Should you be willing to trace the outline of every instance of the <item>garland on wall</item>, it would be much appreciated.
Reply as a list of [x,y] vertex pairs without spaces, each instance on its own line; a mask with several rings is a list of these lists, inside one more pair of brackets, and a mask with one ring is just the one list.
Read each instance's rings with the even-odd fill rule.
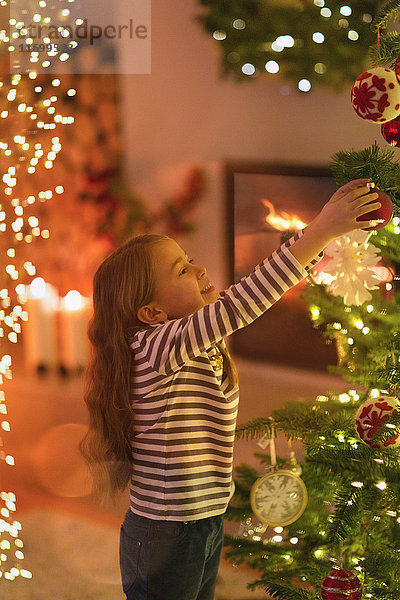
[[222,73],[226,76],[232,76],[239,82],[278,74],[295,83],[299,91],[308,92],[315,83],[339,90],[356,78],[359,73],[365,70],[367,49],[375,42],[376,33],[373,25],[377,10],[382,3],[370,0],[290,0],[279,3],[273,0],[199,0],[200,5],[206,10],[197,19],[218,44],[222,55]]

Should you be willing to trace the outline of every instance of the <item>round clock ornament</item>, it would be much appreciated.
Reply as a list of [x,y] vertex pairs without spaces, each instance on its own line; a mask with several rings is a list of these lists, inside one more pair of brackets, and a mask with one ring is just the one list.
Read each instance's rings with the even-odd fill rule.
[[398,398],[390,396],[381,396],[379,397],[371,397],[361,404],[356,414],[355,421],[358,434],[362,441],[374,448],[395,448],[400,446],[400,434],[396,434],[384,441],[372,441],[378,430],[389,420],[394,411],[400,411],[400,403]]
[[263,523],[272,527],[279,526],[286,526],[296,521],[303,513],[307,505],[308,497],[306,486],[300,477],[292,470],[274,470],[260,478],[254,483],[251,489],[250,499],[253,512],[258,519]]
[[288,439],[290,468],[277,468],[276,461],[276,454],[273,425],[270,440],[271,467],[268,473],[256,480],[251,489],[250,500],[253,513],[264,525],[275,527],[279,526],[283,527],[294,522],[303,514],[308,502],[308,495],[306,487],[300,476],[301,468],[296,459],[290,439]]
[[344,569],[334,569],[324,578],[321,588],[321,596],[323,600],[361,600],[362,596],[362,589],[360,581],[357,576],[351,572]]

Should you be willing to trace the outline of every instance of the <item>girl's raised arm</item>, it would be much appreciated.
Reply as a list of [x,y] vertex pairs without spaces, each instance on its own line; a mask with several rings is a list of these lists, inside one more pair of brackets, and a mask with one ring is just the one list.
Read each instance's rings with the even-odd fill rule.
[[201,354],[228,335],[252,322],[278,301],[285,292],[306,277],[310,268],[322,257],[321,251],[332,239],[354,229],[369,226],[369,222],[356,221],[357,217],[380,207],[380,203],[369,204],[368,208],[361,206],[378,197],[366,186],[368,180],[356,180],[342,187],[335,193],[316,218],[306,229],[297,233],[255,268],[254,271],[229,288],[215,303],[208,305],[189,316],[164,322],[136,332],[131,346],[135,353],[136,360],[145,362],[154,370],[160,373],[169,374],[178,370],[188,361]]

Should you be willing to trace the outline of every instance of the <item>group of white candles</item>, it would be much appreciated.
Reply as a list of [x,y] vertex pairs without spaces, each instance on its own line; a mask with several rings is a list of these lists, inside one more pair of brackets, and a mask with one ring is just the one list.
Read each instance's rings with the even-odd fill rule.
[[91,298],[84,297],[76,290],[69,291],[64,298],[59,296],[55,287],[38,277],[34,279],[27,288],[27,296],[25,308],[28,313],[28,319],[24,324],[22,335],[26,367],[36,370],[40,366],[50,369],[63,367],[68,371],[76,371],[81,369],[86,365],[89,352],[89,342],[87,336],[87,326],[93,310]]

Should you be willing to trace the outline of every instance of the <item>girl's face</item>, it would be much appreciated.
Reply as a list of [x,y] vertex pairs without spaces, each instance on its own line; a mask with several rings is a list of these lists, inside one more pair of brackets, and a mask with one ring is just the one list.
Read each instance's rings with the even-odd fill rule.
[[155,281],[155,296],[151,304],[156,306],[167,316],[162,320],[186,317],[192,314],[206,305],[215,302],[219,297],[219,292],[211,285],[205,268],[199,265],[195,265],[177,243],[173,239],[157,242],[151,249]]

